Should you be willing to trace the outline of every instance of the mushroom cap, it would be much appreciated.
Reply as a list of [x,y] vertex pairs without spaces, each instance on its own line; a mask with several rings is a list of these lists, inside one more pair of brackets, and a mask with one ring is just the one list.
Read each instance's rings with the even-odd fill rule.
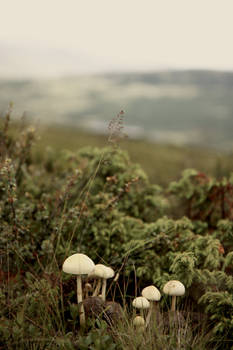
[[143,317],[141,316],[136,316],[133,320],[133,325],[136,326],[143,326],[145,325],[145,321]]
[[112,278],[114,275],[114,271],[113,269],[102,264],[96,264],[94,267],[93,271],[91,273],[92,276],[96,276],[96,277],[105,279]]
[[80,275],[85,275],[89,273],[93,270],[95,265],[94,263],[87,255],[79,253],[77,253],[70,256],[64,261],[63,266],[62,268],[65,273]]
[[181,296],[185,294],[185,288],[183,284],[179,281],[175,280],[170,280],[172,281],[169,281],[164,285],[163,290],[164,293],[169,295],[172,296]]
[[86,291],[92,291],[93,289],[92,285],[89,283],[85,283],[85,286],[84,287]]
[[133,307],[140,309],[145,309],[149,308],[150,304],[149,302],[146,298],[142,296],[143,297],[138,297],[134,299],[132,303]]
[[89,273],[88,274],[88,280],[91,280],[96,278],[97,277],[94,273],[94,269]]
[[142,296],[149,300],[150,301],[159,301],[161,297],[160,291],[155,287],[156,286],[151,285],[147,287],[145,287],[142,291]]

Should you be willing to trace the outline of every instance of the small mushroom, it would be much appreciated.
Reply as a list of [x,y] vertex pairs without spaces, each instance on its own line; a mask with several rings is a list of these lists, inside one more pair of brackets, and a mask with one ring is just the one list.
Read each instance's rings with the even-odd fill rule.
[[65,260],[62,268],[65,273],[73,274],[77,275],[77,300],[79,307],[80,321],[80,325],[82,328],[85,324],[85,314],[83,305],[82,300],[82,286],[81,275],[88,275],[93,269],[95,265],[93,261],[86,255],[84,254],[78,253],[72,255]]
[[150,303],[150,307],[146,320],[146,326],[148,325],[154,308],[156,309],[156,302],[160,300],[161,296],[160,292],[155,286],[151,285],[152,286],[145,287],[142,291],[142,296],[146,298]]
[[91,284],[89,283],[85,283],[84,289],[85,295],[85,299],[89,297],[89,291],[90,293],[93,289]]
[[163,290],[164,293],[169,295],[172,296],[172,302],[171,311],[174,312],[175,312],[176,308],[176,298],[177,296],[181,296],[185,294],[185,288],[183,284],[179,281],[175,280],[170,280],[164,285]]
[[148,300],[144,297],[136,297],[133,301],[132,303],[133,307],[134,307],[140,310],[140,314],[142,318],[143,316],[143,311],[144,309],[148,309],[150,306],[150,304]]
[[133,320],[133,324],[139,333],[142,333],[145,329],[145,321],[143,317],[141,316],[135,316],[135,318]]

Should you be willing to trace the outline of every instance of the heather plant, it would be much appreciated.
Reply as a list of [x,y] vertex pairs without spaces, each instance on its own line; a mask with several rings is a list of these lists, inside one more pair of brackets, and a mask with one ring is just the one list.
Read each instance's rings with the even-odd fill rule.
[[[103,149],[86,147],[76,152],[63,151],[58,158],[51,149],[44,154],[33,156],[32,148],[36,138],[35,130],[25,125],[15,138],[9,134],[10,109],[5,120],[1,120],[0,147],[0,216],[1,224],[0,247],[1,258],[0,279],[0,347],[12,349],[74,348],[87,349],[135,349],[140,345],[146,348],[188,349],[188,343],[194,349],[230,348],[232,344],[233,320],[233,281],[232,277],[233,267],[232,178],[220,180],[212,179],[194,170],[186,170],[181,180],[170,184],[169,190],[150,184],[147,176],[140,166],[131,162],[128,155],[116,145],[122,132],[123,113],[119,114],[110,125],[109,145]],[[95,320],[89,320],[87,329],[82,335],[79,330],[78,311],[76,306],[75,277],[62,274],[61,267],[66,257],[77,252],[87,253],[95,263],[103,263],[113,267],[118,278],[109,284],[108,295],[124,307],[124,319],[118,325],[106,323],[102,314]],[[173,330],[166,325],[152,334],[153,327],[146,330],[144,334],[136,336],[131,320],[132,313],[129,306],[133,298],[138,295],[145,286],[153,283],[161,290],[166,282],[172,279],[180,280],[186,286],[186,295],[178,301],[178,312],[185,315],[186,322]],[[170,299],[163,295],[160,304],[162,318],[166,321],[166,313],[170,308]],[[205,324],[199,322],[198,327],[194,327],[196,314],[206,319]]]

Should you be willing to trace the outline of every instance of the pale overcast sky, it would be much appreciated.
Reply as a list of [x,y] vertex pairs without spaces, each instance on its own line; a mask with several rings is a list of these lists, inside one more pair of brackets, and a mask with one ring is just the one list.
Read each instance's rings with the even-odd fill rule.
[[132,70],[166,68],[188,68],[233,69],[233,0],[78,0],[0,0],[0,43],[32,45],[59,48],[80,53],[103,62],[114,69],[123,68]]

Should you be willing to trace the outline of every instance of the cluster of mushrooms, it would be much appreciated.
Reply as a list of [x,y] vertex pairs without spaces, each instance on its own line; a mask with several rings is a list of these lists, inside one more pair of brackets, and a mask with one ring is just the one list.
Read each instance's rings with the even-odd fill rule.
[[[90,278],[94,278],[96,282],[93,286],[87,282],[85,285],[85,291],[86,293],[85,298],[89,298],[89,292],[92,291],[92,296],[94,297],[99,296],[105,303],[106,295],[106,291],[107,279],[114,277],[114,273],[113,269],[102,264],[95,264],[86,254],[76,253],[67,258],[64,262],[62,268],[65,273],[74,274],[77,276],[77,300],[79,309],[80,325],[83,328],[85,324],[85,313],[83,303],[82,276]],[[142,331],[149,323],[152,313],[156,313],[156,305],[161,297],[160,291],[155,286],[151,285],[142,290],[142,296],[136,297],[133,301],[133,307],[140,310],[140,316],[138,315],[134,318],[133,323],[135,327]],[[185,291],[184,285],[180,282],[175,280],[171,280],[166,283],[163,288],[164,293],[172,296],[171,312],[175,312],[176,306],[176,297],[184,295]],[[149,309],[146,320],[144,318],[144,309]]]
[[[83,302],[82,280],[82,276],[87,276],[90,278],[96,278],[97,282],[95,289],[88,283],[85,285],[86,299],[89,295],[89,291],[93,291],[92,296],[99,296],[104,302],[106,298],[106,291],[107,279],[113,277],[114,273],[113,269],[102,264],[95,265],[94,263],[86,254],[77,253],[72,255],[65,260],[63,264],[63,268],[62,268],[65,273],[73,274],[77,275],[77,300],[79,308],[80,326],[84,328],[85,322],[85,314]],[[101,288],[101,295],[100,293]]]
[[[161,297],[160,292],[155,286],[151,285],[146,287],[142,290],[142,296],[136,297],[133,301],[133,307],[140,310],[140,315],[136,316],[133,321],[134,326],[138,328],[139,331],[143,331],[145,327],[147,327],[150,321],[153,311],[156,315],[157,303]],[[171,311],[175,313],[176,307],[176,297],[181,296],[185,294],[185,288],[183,284],[179,281],[175,280],[170,280],[164,285],[163,290],[164,293],[172,297]],[[149,309],[147,316],[145,321],[143,313],[145,309]]]

